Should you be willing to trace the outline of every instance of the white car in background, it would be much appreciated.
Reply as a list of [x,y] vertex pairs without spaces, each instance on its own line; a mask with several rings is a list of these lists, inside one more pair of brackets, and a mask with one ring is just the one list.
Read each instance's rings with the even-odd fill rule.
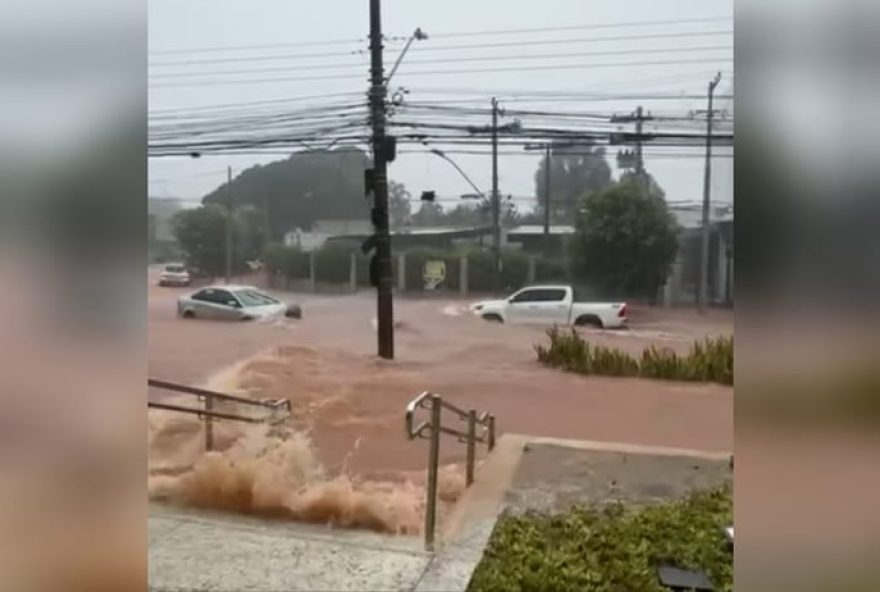
[[301,318],[301,308],[295,304],[287,304],[251,286],[215,285],[203,288],[190,295],[179,297],[177,304],[177,315],[183,318],[196,318],[239,321],[268,319],[274,317]]
[[159,280],[159,286],[189,286],[191,281],[191,277],[184,264],[174,263],[165,265],[160,273]]
[[497,322],[540,324],[545,325],[582,325],[608,329],[625,327],[627,323],[627,303],[576,302],[573,287],[564,285],[539,285],[521,289],[506,299],[477,302],[471,306],[471,311],[485,320]]

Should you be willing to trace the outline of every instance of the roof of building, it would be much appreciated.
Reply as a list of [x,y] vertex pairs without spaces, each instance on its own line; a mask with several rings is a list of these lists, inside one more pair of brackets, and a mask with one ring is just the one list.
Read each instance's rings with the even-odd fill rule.
[[[535,235],[544,235],[544,227],[541,225],[521,225],[508,230],[508,235],[526,235],[530,234]],[[573,225],[550,225],[548,230],[550,234],[571,234],[575,230]]]

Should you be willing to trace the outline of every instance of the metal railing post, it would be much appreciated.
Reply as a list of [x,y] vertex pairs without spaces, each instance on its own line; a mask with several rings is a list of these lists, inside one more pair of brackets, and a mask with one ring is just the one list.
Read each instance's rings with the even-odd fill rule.
[[213,448],[213,418],[209,413],[213,411],[213,398],[209,396],[205,396],[204,408],[207,413],[204,416],[205,440],[205,450],[210,452]]
[[427,482],[425,522],[425,542],[426,550],[434,551],[434,533],[436,521],[436,513],[439,455],[439,442],[441,430],[441,404],[439,395],[431,395],[431,410],[430,439]]
[[477,418],[475,409],[468,412],[468,432],[467,445],[466,468],[466,486],[468,487],[473,483],[474,477],[475,454],[476,434],[476,424]]
[[495,446],[495,418],[493,414],[488,417],[488,433],[487,440],[488,450],[493,450]]

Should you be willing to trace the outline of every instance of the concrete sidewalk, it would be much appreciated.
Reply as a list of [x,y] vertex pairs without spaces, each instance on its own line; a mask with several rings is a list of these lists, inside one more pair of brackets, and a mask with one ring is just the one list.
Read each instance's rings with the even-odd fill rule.
[[209,592],[368,591],[402,591],[415,589],[431,560],[430,554],[424,552],[422,538],[398,537],[360,531],[334,530],[321,526],[269,521],[224,514],[189,510],[154,504],[150,506],[149,527],[149,589],[168,592],[201,591]]

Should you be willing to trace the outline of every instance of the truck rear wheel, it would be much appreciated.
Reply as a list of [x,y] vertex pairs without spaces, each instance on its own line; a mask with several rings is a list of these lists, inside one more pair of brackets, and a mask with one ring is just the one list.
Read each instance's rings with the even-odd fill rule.
[[593,327],[599,329],[603,329],[604,325],[599,317],[595,315],[582,315],[576,319],[575,324],[577,326],[586,326]]

